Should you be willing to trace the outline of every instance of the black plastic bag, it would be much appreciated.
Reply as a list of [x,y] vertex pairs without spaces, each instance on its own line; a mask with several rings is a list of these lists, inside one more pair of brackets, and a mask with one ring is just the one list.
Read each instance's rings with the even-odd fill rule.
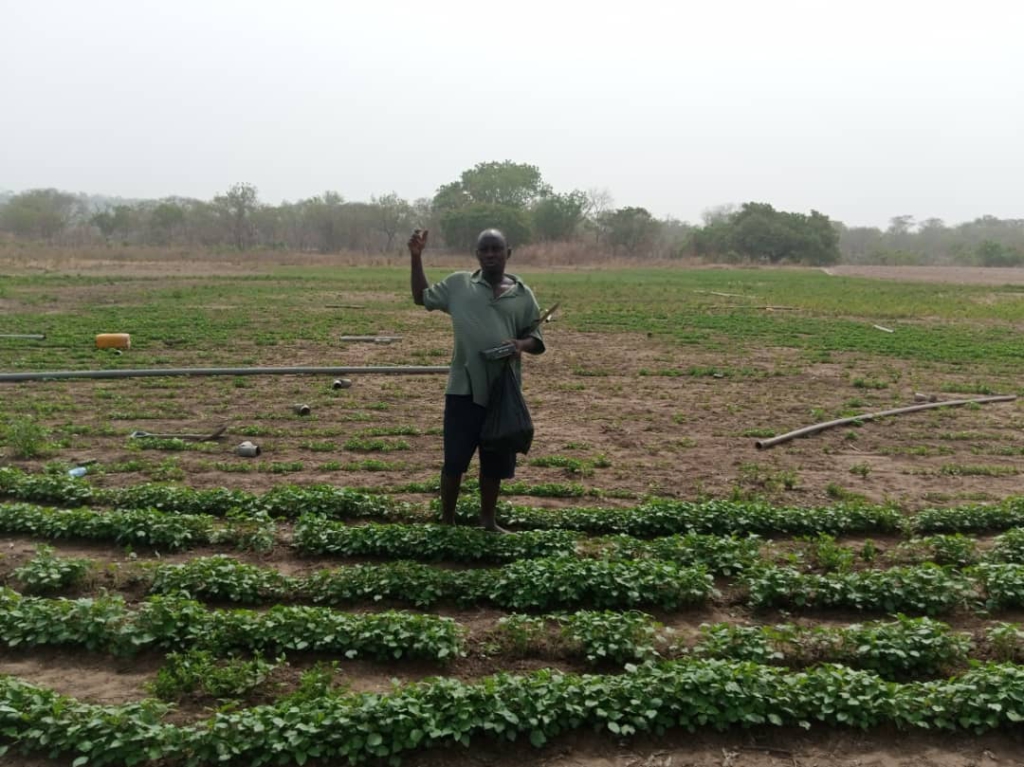
[[480,447],[483,451],[528,454],[534,434],[534,426],[519,384],[511,364],[505,364],[501,373],[492,385],[487,411],[481,431]]

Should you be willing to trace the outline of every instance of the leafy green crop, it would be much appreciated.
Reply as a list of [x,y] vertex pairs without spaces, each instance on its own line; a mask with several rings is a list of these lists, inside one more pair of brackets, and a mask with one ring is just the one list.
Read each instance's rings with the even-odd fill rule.
[[[690,533],[725,535],[805,535],[891,532],[904,528],[918,534],[1007,529],[1024,525],[1024,497],[1011,497],[998,504],[926,509],[906,520],[896,507],[852,503],[816,508],[778,507],[762,501],[713,500],[697,502],[655,499],[631,508],[586,508],[540,509],[500,504],[499,522],[521,529],[563,529],[598,534],[624,534],[640,537],[667,536]],[[84,481],[57,474],[32,475],[10,467],[0,469],[0,496],[35,502],[72,506],[84,503],[130,509],[154,509],[170,513],[219,516],[260,516],[296,518],[311,514],[337,519],[373,518],[399,522],[422,519],[425,512],[385,496],[328,485],[298,486],[282,484],[261,495],[236,490],[216,489],[198,490],[182,486],[149,483],[127,488],[99,489]],[[456,511],[462,519],[473,520],[480,513],[477,499],[461,497]],[[581,497],[590,492],[581,485],[533,494]],[[437,515],[440,507],[434,502],[431,513]],[[434,488],[437,483],[426,483],[423,490]]]
[[207,651],[190,650],[185,653],[169,653],[163,666],[158,670],[156,678],[149,686],[150,691],[160,699],[173,702],[189,695],[199,695],[220,698],[239,698],[264,683],[275,666],[258,655],[251,660],[236,659],[219,660]]
[[480,529],[438,525],[373,524],[350,526],[313,515],[306,515],[299,519],[293,534],[293,544],[299,551],[309,554],[335,554],[345,556],[384,556],[393,558],[423,561],[480,562],[509,562],[519,559],[574,554],[578,535],[567,530],[533,531],[497,536]]
[[913,537],[899,543],[880,556],[883,562],[902,565],[930,563],[961,568],[977,563],[981,558],[976,539],[960,533],[945,533],[922,537]]
[[293,585],[293,581],[276,570],[262,568],[242,562],[227,556],[196,557],[183,564],[158,565],[154,567],[150,589],[151,593],[178,594],[194,598],[199,597],[212,600],[223,600],[240,603],[253,603],[279,599],[288,594]]
[[177,514],[167,514],[158,510],[138,509],[100,512],[87,509],[70,510],[40,507],[24,504],[0,504],[0,530],[6,532],[25,533],[51,539],[73,538],[114,541],[121,544],[142,545],[169,550],[178,550],[216,541],[218,537],[213,518],[208,516]]
[[1024,499],[1016,497],[1007,499],[999,505],[982,505],[966,506],[942,509],[925,509],[916,514],[909,523],[914,531],[920,533],[947,533],[1006,529],[1011,527],[1024,526]]
[[996,538],[995,543],[988,556],[991,561],[1018,564],[1024,564],[1024,528],[1015,528]]
[[151,593],[177,594],[214,600],[254,603],[287,598],[303,598],[326,604],[343,604],[390,599],[425,607],[444,600],[464,604],[490,603],[503,609],[549,611],[587,606],[602,609],[657,605],[667,609],[704,602],[714,593],[712,577],[701,567],[688,568],[658,560],[623,560],[559,557],[515,561],[500,568],[457,571],[404,562],[375,565],[360,565],[321,571],[305,579],[288,578],[277,571],[246,564],[225,556],[197,558],[183,564],[160,565],[153,568]]
[[0,677],[0,729],[16,752],[42,751],[79,757],[72,764],[108,765],[170,759],[171,763],[198,765],[217,762],[250,765],[305,763],[308,759],[361,764],[433,747],[462,743],[484,735],[508,741],[523,736],[536,746],[561,733],[587,727],[600,728],[620,737],[682,729],[825,724],[863,728],[885,725],[976,732],[1015,725],[1024,720],[1024,669],[1011,665],[982,665],[950,680],[897,684],[865,672],[828,664],[797,673],[756,664],[709,660],[650,663],[620,675],[574,675],[545,670],[520,676],[498,675],[471,684],[448,678],[424,681],[384,695],[368,693],[287,699],[278,704],[218,713],[205,722],[180,726],[160,722],[163,707],[153,704],[106,707],[82,703],[9,677]]
[[910,618],[900,615],[896,621],[856,624],[845,627],[821,626],[810,628],[788,625],[766,626],[748,626],[721,624],[701,627],[701,639],[693,651],[696,656],[801,666],[824,662],[839,663],[874,672],[888,679],[939,675],[966,662],[971,640],[967,636],[952,632],[948,625],[926,618]]
[[914,567],[900,567],[887,570],[872,570],[822,575],[801,573],[790,568],[766,567],[751,572],[746,579],[749,590],[749,602],[752,607],[840,607],[889,613],[907,613],[931,615],[949,612],[967,603],[974,594],[973,583],[960,573],[934,565],[923,565]]
[[0,640],[9,647],[66,646],[125,655],[150,647],[167,651],[200,650],[220,655],[237,652],[334,652],[349,658],[366,657],[385,661],[405,657],[446,661],[460,655],[463,631],[451,618],[391,611],[366,614],[348,614],[321,607],[276,605],[266,612],[246,610],[212,610],[183,597],[151,597],[137,609],[128,609],[121,597],[70,600],[23,597],[8,589],[0,592]]
[[514,657],[582,657],[592,664],[609,663],[617,665],[648,660],[659,656],[657,649],[659,624],[650,616],[636,611],[617,612],[584,610],[579,612],[541,616],[514,614],[502,618],[490,634],[490,647]]
[[690,533],[683,535],[667,536],[646,541],[626,536],[616,536],[607,540],[610,555],[617,557],[646,557],[670,561],[680,565],[703,565],[712,572],[724,575],[732,575],[743,571],[759,561],[761,541],[756,535],[745,537],[708,535],[696,533]]
[[987,629],[985,635],[985,641],[991,649],[993,657],[999,660],[1020,663],[1024,660],[1024,627],[1018,623],[999,623]]
[[994,608],[1024,607],[1024,565],[1012,564],[984,563],[972,569],[970,573],[978,578],[983,585],[987,598],[987,607]]
[[574,646],[579,648],[573,654],[582,654],[590,663],[609,662],[619,665],[647,660],[658,657],[656,646],[658,624],[648,615],[634,611],[620,612],[580,611],[557,618],[563,625],[563,635]]
[[26,564],[14,570],[12,576],[23,585],[26,592],[39,594],[58,591],[80,582],[88,572],[92,563],[88,558],[65,558],[57,556],[53,548],[48,546],[38,546],[36,556]]
[[[761,502],[710,501],[694,502],[656,499],[632,508],[621,509],[601,508],[532,509],[520,507],[499,509],[499,521],[515,527],[534,529],[569,529],[597,533],[625,534],[640,537],[667,536],[692,532],[717,535],[841,533],[891,531],[897,529],[901,515],[895,508],[858,505],[838,506],[810,509],[777,507]],[[459,510],[462,516],[471,517],[477,511],[471,504],[463,504]]]

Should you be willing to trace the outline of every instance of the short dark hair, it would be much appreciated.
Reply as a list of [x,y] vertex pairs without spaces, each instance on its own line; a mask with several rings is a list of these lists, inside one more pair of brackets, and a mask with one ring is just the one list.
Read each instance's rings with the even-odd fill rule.
[[499,240],[506,250],[508,248],[508,244],[504,234],[499,230],[495,228],[490,228],[481,232],[478,236],[476,243],[476,249],[478,250],[484,241],[493,240]]

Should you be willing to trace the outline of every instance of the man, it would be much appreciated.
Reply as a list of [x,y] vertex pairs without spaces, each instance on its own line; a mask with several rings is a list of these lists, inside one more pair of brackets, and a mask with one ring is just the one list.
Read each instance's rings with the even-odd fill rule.
[[[521,379],[521,353],[541,354],[545,348],[538,321],[541,312],[532,291],[517,277],[504,271],[512,252],[503,234],[493,228],[479,234],[475,250],[480,268],[474,272],[456,272],[430,287],[421,263],[429,231],[416,230],[408,242],[411,258],[411,289],[414,302],[431,310],[440,310],[452,316],[454,349],[446,392],[444,419],[444,463],[441,478],[442,523],[454,525],[456,504],[463,476],[480,442],[480,433],[486,414],[491,386],[507,363],[505,359],[488,361],[480,354],[484,350],[507,343],[515,345],[512,360],[517,377]],[[480,479],[481,527],[494,532],[506,532],[496,524],[496,507],[502,480],[515,477],[516,453],[498,453],[480,449]]]

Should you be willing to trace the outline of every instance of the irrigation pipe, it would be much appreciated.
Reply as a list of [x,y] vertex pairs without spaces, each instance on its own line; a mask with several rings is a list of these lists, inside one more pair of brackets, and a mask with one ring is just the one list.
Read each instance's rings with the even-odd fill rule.
[[798,429],[779,436],[754,441],[757,449],[766,449],[799,437],[811,435],[832,428],[858,422],[863,422],[894,415],[942,407],[956,407],[971,404],[982,404],[1012,401],[1016,399],[1016,395],[1002,395],[970,399],[954,400],[916,405],[859,415],[816,424]]
[[360,367],[270,367],[226,368],[187,368],[57,371],[14,373],[0,373],[0,383],[42,380],[85,379],[112,379],[169,376],[242,376],[265,375],[350,375],[354,374],[399,375],[447,374],[450,369],[446,366],[364,366]]
[[5,339],[16,339],[39,340],[45,340],[45,334],[0,334],[0,338]]
[[339,340],[343,342],[358,342],[381,343],[389,343],[402,340],[402,336],[369,336],[350,335],[346,336],[340,336]]

